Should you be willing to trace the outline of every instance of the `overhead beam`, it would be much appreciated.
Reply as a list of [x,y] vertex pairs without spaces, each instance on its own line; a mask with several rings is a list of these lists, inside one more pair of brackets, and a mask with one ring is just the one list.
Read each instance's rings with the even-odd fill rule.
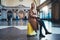
[[40,5],[38,6],[36,7],[40,9],[42,8],[52,2],[50,1],[52,0],[48,0],[46,1]]

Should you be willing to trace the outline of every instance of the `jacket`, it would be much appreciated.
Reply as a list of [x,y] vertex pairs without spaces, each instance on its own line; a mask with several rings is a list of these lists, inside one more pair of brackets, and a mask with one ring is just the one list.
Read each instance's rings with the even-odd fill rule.
[[[33,17],[33,15],[37,15],[31,10],[29,12],[28,20],[30,23],[33,29],[36,30],[38,29],[38,24],[36,20],[36,17]],[[31,16],[31,14],[32,14],[32,15]]]

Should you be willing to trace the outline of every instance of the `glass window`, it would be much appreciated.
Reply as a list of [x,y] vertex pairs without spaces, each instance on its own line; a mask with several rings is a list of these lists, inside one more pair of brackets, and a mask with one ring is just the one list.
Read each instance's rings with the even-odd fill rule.
[[40,0],[40,4],[41,4],[47,0]]
[[43,19],[51,19],[51,9],[48,8],[48,6],[43,7],[40,11],[41,11],[40,14],[40,18]]

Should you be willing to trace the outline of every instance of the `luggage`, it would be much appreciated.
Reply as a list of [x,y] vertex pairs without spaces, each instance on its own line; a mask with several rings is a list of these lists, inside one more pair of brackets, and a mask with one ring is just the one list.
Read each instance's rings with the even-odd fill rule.
[[28,28],[27,31],[27,35],[36,35],[35,29],[34,31],[30,23],[28,21],[28,26],[27,24]]

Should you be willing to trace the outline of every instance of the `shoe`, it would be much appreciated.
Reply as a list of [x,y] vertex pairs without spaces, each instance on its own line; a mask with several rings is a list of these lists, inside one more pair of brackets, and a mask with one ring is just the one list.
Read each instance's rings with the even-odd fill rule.
[[40,34],[39,37],[46,37],[42,34]]
[[44,33],[47,35],[48,34],[53,34],[49,32]]

